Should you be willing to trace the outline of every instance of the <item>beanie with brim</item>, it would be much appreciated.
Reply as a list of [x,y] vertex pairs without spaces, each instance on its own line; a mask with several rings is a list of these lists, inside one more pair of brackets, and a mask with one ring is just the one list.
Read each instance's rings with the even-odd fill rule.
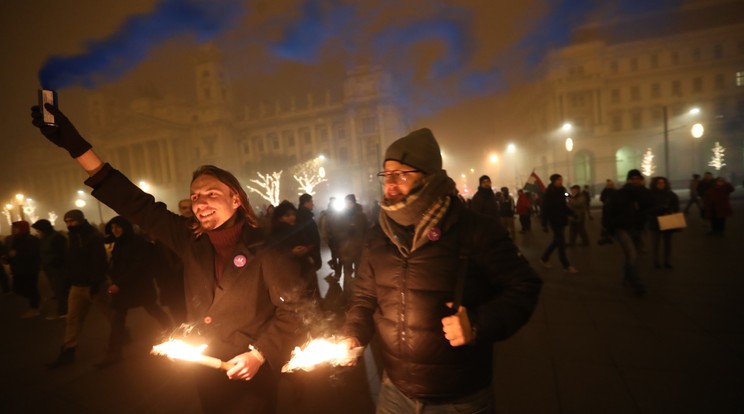
[[433,173],[442,170],[442,160],[440,148],[432,132],[427,128],[423,128],[412,132],[392,143],[386,150],[384,161],[393,160],[412,167],[426,174]]

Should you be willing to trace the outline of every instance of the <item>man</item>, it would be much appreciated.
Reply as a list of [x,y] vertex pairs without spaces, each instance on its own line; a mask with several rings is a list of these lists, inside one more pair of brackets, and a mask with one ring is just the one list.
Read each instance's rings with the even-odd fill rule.
[[[712,172],[705,172],[702,178],[699,182],[697,186],[697,195],[699,199],[704,200],[706,192],[714,186],[715,182]],[[706,217],[705,203],[701,203],[702,208],[700,210],[700,218]]]
[[309,255],[316,271],[321,268],[322,264],[320,250],[320,234],[317,225],[314,220],[314,216],[313,212],[314,204],[312,195],[306,193],[301,195],[299,199],[296,223],[301,234],[301,239],[309,243],[310,248]]
[[[348,194],[344,199],[345,205],[344,209],[336,215],[331,224],[333,237],[338,244],[340,267],[343,272],[343,280],[342,285],[345,293],[348,296],[350,286],[353,282],[354,277],[360,261],[364,239],[367,229],[367,219],[360,204],[357,203],[356,198],[354,194]],[[339,282],[341,282],[341,273],[337,272]]]
[[550,182],[543,196],[542,217],[544,231],[548,232],[548,225],[553,234],[553,239],[541,256],[540,261],[543,266],[548,268],[553,266],[548,262],[552,253],[557,247],[558,251],[558,256],[565,273],[578,273],[578,270],[569,263],[565,251],[566,244],[564,230],[568,223],[568,217],[573,214],[567,204],[566,198],[568,193],[563,185],[562,175],[558,174],[554,174],[550,176]]
[[67,150],[91,177],[85,183],[94,188],[93,195],[124,217],[139,225],[151,235],[179,254],[183,261],[188,314],[194,328],[189,334],[198,336],[197,341],[207,344],[206,354],[227,361],[231,368],[224,372],[208,368],[192,367],[203,411],[209,413],[275,413],[278,374],[282,364],[288,360],[291,349],[299,340],[301,319],[296,310],[301,307],[301,295],[307,290],[302,285],[298,266],[279,250],[261,249],[262,231],[255,227],[256,220],[246,194],[239,182],[231,173],[213,166],[202,166],[194,172],[190,188],[190,197],[195,220],[189,222],[169,211],[163,203],[156,203],[152,196],[142,191],[121,173],[101,160],[64,115],[51,104],[45,107],[54,114],[58,126],[45,125],[39,107],[32,108],[33,123],[53,143]]
[[638,254],[642,244],[643,231],[647,222],[648,211],[653,203],[649,189],[644,186],[645,178],[638,169],[632,169],[627,174],[627,181],[623,187],[611,194],[610,198],[603,208],[603,225],[620,245],[624,255],[623,280],[624,285],[633,289],[637,296],[645,296],[645,288],[640,279],[638,261]]
[[110,299],[106,291],[107,254],[105,249],[103,235],[92,225],[87,221],[82,211],[78,210],[71,210],[64,214],[64,221],[68,230],[68,246],[64,261],[65,265],[65,275],[70,284],[64,340],[60,353],[56,361],[47,364],[47,369],[55,369],[73,363],[75,359],[75,353],[85,320],[91,307],[98,309],[107,319],[111,320],[112,311],[110,305]]
[[7,260],[10,266],[11,273],[13,276],[13,291],[19,295],[24,297],[28,300],[29,308],[19,316],[22,318],[33,318],[40,315],[40,296],[38,282],[38,276],[41,262],[40,247],[40,242],[38,238],[30,234],[30,227],[28,222],[21,220],[12,223],[11,228],[12,235],[9,238]]
[[584,185],[581,191],[581,193],[583,196],[585,200],[586,206],[587,216],[589,220],[593,220],[593,218],[591,214],[591,202],[592,198],[591,194],[590,187],[589,185]]
[[[612,194],[616,191],[615,184],[613,180],[607,178],[605,187],[600,194],[600,201],[604,207],[609,200]],[[597,244],[602,245],[612,243],[612,239],[602,223],[600,233],[600,237]]]
[[178,202],[178,209],[179,213],[182,217],[189,218],[193,217],[192,206],[191,200],[189,199],[183,199]]
[[455,184],[442,168],[442,160],[438,144],[430,130],[422,128],[396,141],[386,150],[381,178],[384,188],[384,199],[381,205],[380,224],[372,229],[366,241],[361,265],[350,300],[343,332],[348,337],[343,342],[350,347],[367,345],[376,332],[380,340],[385,375],[378,398],[377,413],[405,413],[424,412],[421,407],[443,413],[493,411],[493,342],[508,338],[527,322],[534,309],[542,282],[515,246],[497,218],[480,215],[465,207],[456,195]]
[[683,211],[686,216],[689,212],[690,208],[693,204],[696,205],[699,211],[702,212],[702,206],[700,198],[698,191],[698,187],[700,183],[700,174],[693,174],[691,179],[689,183],[689,199],[687,204]]
[[50,315],[45,319],[50,320],[63,318],[67,315],[69,288],[69,284],[64,273],[64,258],[67,247],[67,241],[63,235],[54,229],[50,221],[45,219],[40,219],[31,226],[38,232],[40,239],[41,267],[48,281],[56,301],[57,310],[55,315]]
[[472,198],[470,204],[470,208],[474,211],[483,214],[495,217],[499,217],[499,210],[495,195],[491,186],[492,184],[489,176],[484,175],[479,178],[479,186],[476,193]]
[[514,221],[515,209],[515,204],[513,199],[509,193],[508,187],[502,187],[500,190],[501,194],[501,198],[499,204],[499,213],[503,226],[508,230],[511,237],[515,239],[515,225]]

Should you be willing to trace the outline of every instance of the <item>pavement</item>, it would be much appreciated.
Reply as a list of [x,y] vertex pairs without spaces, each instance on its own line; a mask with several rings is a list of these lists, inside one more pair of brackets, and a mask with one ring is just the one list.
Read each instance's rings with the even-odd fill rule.
[[[590,246],[568,248],[569,261],[580,270],[578,274],[563,273],[554,254],[550,270],[541,266],[537,260],[550,238],[535,225],[531,234],[518,234],[515,241],[545,281],[537,310],[528,324],[513,337],[495,345],[494,386],[498,413],[744,413],[744,273],[740,264],[744,237],[744,200],[734,200],[734,212],[724,237],[707,236],[708,224],[697,216],[697,210],[688,216],[688,228],[673,236],[672,270],[655,270],[649,253],[641,256],[642,277],[649,291],[642,299],[621,285],[621,252],[617,244],[598,246],[600,212],[593,209],[594,219],[588,222]],[[158,336],[158,325],[141,309],[131,310],[128,322],[133,337],[121,363],[101,370],[93,365],[103,358],[109,330],[105,319],[93,310],[88,317],[74,366],[47,372],[43,364],[55,359],[64,330],[64,320],[47,321],[43,317],[19,319],[26,302],[13,294],[0,297],[0,372],[0,413],[200,413],[199,405],[189,378],[190,365],[147,354]],[[309,373],[284,375],[280,384],[279,413],[373,413],[378,378],[368,351],[364,363],[352,368],[326,368]],[[325,278],[331,271],[326,267],[317,272],[323,295],[329,290]],[[54,303],[46,301],[41,311],[50,313]],[[50,297],[48,287],[42,282],[42,295]]]

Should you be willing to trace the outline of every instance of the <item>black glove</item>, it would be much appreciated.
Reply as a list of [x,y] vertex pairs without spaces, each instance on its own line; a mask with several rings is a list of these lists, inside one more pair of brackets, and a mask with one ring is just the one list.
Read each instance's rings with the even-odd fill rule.
[[38,128],[46,138],[56,145],[68,151],[72,158],[77,158],[93,147],[78,133],[74,126],[65,115],[54,106],[47,103],[45,107],[55,118],[56,125],[48,125],[43,122],[43,117],[41,109],[38,105],[31,108],[32,124]]

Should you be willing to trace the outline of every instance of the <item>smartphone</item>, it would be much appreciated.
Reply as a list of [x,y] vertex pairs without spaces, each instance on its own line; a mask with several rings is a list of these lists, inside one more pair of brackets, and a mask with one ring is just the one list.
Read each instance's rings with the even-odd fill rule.
[[56,125],[54,115],[49,112],[45,107],[45,103],[49,103],[56,107],[58,106],[58,100],[56,91],[48,89],[40,89],[38,92],[38,97],[39,105],[42,111],[44,123],[48,125]]

